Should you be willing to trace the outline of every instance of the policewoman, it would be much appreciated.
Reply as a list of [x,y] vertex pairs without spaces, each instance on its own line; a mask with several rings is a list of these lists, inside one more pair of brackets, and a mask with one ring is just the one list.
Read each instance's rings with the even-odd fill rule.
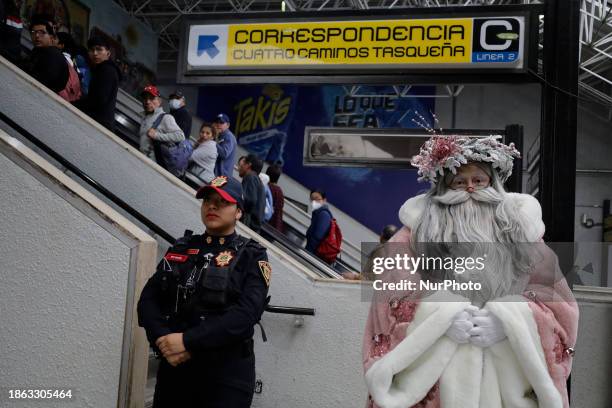
[[240,182],[222,175],[212,180],[210,185],[202,187],[195,196],[202,201],[201,216],[206,229],[204,235],[191,235],[189,231],[170,248],[143,289],[138,306],[139,324],[145,329],[149,342],[160,357],[153,407],[244,408],[251,405],[255,384],[255,360],[253,350],[254,327],[259,321],[265,307],[271,272],[265,248],[256,242],[237,235],[234,229],[242,214],[243,197]]

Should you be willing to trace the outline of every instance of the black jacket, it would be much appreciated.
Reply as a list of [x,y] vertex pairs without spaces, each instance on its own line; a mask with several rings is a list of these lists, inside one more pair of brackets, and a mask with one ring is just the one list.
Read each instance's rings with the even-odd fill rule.
[[241,221],[256,232],[259,232],[264,219],[266,196],[265,188],[258,175],[253,172],[251,172],[243,177],[242,182],[244,202],[244,209]]
[[69,78],[68,63],[61,51],[55,47],[35,47],[32,51],[29,63],[27,70],[29,74],[41,83],[55,92],[58,93],[65,88]]
[[170,110],[170,114],[174,117],[177,124],[184,134],[188,141],[191,134],[192,122],[192,116],[184,106],[176,110]]
[[91,67],[91,79],[87,97],[76,104],[80,109],[92,118],[110,130],[114,132],[114,115],[118,90],[121,77],[120,71],[113,61],[108,60]]

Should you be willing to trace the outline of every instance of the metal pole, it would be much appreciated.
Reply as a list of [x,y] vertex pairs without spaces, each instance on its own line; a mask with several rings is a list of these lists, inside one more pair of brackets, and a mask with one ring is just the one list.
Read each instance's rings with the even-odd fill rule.
[[[551,242],[574,242],[574,228],[576,161],[577,105],[576,98],[566,93],[578,95],[578,49],[580,4],[579,0],[548,0],[545,4],[546,8],[544,22],[543,74],[547,82],[568,92],[559,92],[550,86],[544,85],[542,91],[542,101],[540,183],[540,197],[546,229],[545,240]],[[565,260],[573,263],[573,255],[571,260]]]
[[504,142],[507,144],[514,143],[516,147],[522,154],[522,158],[514,160],[512,173],[511,177],[507,180],[506,185],[507,190],[511,192],[522,192],[523,182],[523,159],[525,155],[523,151],[523,126],[516,124],[507,125],[505,129],[505,138]]

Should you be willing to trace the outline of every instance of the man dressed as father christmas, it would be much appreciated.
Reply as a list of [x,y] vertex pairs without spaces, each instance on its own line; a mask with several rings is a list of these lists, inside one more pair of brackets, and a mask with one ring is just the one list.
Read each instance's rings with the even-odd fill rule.
[[[505,192],[503,184],[511,174],[514,157],[521,157],[513,144],[505,145],[492,136],[481,138],[436,135],[426,142],[412,162],[418,169],[419,179],[428,181],[433,185],[427,193],[409,199],[400,209],[399,216],[403,226],[387,245],[385,258],[397,259],[402,254],[421,259],[412,270],[397,264],[380,276],[386,283],[413,282],[434,282],[477,283],[478,290],[467,290],[465,285],[455,285],[439,290],[417,285],[401,291],[389,289],[375,292],[365,331],[363,355],[365,378],[369,393],[368,407],[393,408],[558,408],[569,406],[566,382],[570,372],[577,334],[578,308],[553,252],[543,242],[544,227],[539,202],[530,195]],[[430,266],[425,262],[435,255],[449,257],[466,251],[476,257],[483,254],[481,268],[458,271],[447,266]]]

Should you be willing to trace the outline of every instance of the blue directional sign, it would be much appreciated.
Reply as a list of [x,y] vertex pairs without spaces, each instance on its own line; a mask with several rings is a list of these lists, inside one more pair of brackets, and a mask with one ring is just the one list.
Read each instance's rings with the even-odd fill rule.
[[219,49],[213,44],[220,38],[216,35],[202,35],[198,37],[197,56],[201,56],[205,53],[212,59],[220,53]]

